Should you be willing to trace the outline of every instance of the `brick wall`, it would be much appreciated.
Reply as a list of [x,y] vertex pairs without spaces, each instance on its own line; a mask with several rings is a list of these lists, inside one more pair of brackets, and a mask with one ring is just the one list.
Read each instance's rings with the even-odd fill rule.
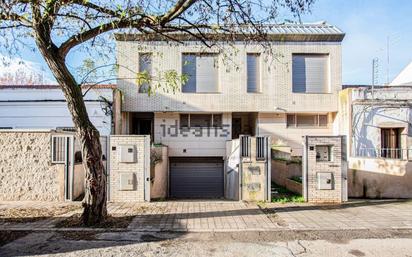
[[[342,183],[346,183],[344,179],[345,175],[344,170],[346,167],[345,138],[340,136],[322,137],[323,136],[315,137],[308,137],[306,139],[306,158],[307,162],[305,166],[306,172],[304,170],[304,184],[305,182],[304,191],[306,188],[306,200],[310,202],[319,202],[323,203],[328,202],[341,202],[346,198],[342,195],[346,193],[342,189]],[[318,188],[318,172],[332,173],[333,178],[331,190]],[[316,146],[331,146],[331,161],[317,161],[316,154]]]
[[[145,183],[145,178],[150,175],[150,140],[149,136],[110,136],[110,168],[109,181],[110,201],[115,202],[141,202],[145,201]],[[134,163],[120,163],[118,159],[119,145],[134,145],[137,151],[136,162]],[[134,190],[120,190],[120,173],[134,173],[136,180],[136,184]]]

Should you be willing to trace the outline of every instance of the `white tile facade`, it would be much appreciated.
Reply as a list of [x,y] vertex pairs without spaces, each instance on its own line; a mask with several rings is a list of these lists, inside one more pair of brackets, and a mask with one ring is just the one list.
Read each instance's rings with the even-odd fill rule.
[[[150,152],[149,138],[146,136],[110,136],[110,166],[109,183],[110,201],[115,202],[143,202],[145,199],[145,174],[150,174],[150,164],[147,160],[147,156]],[[136,162],[134,163],[120,163],[118,157],[119,145],[133,145],[137,151]],[[133,173],[135,176],[135,188],[132,190],[120,190],[120,173]]]
[[[272,55],[260,45],[239,42],[232,46],[223,46],[218,49],[209,49],[198,43],[188,42],[184,45],[169,44],[162,42],[117,41],[117,56],[119,64],[119,72],[118,87],[124,94],[122,112],[154,112],[154,142],[169,145],[169,156],[225,156],[225,141],[231,139],[231,130],[232,112],[257,112],[256,135],[270,135],[273,143],[280,142],[288,144],[292,147],[293,155],[301,155],[301,138],[305,135],[333,135],[332,126],[320,129],[298,129],[286,127],[286,113],[329,113],[331,123],[338,108],[338,92],[341,88],[341,47],[340,42],[273,42],[271,47]],[[160,77],[164,76],[166,71],[174,70],[181,75],[182,54],[190,52],[211,52],[219,54],[219,93],[182,93],[179,88],[174,92],[163,83],[154,95],[139,93],[136,78],[139,53],[153,52],[153,83],[157,84]],[[329,67],[330,93],[318,94],[292,93],[292,57],[293,53],[321,53],[329,55]],[[172,125],[179,120],[179,114],[183,112],[223,113],[223,123],[229,125],[228,129],[229,133],[225,136],[212,137],[176,136],[164,135],[162,124]],[[261,53],[261,93],[247,93],[246,59],[248,53]]]
[[[225,46],[220,49],[219,57],[219,93],[199,93],[163,92],[169,89],[164,85],[156,91],[156,95],[139,94],[136,82],[136,74],[138,70],[138,53],[153,52],[153,69],[155,80],[169,70],[174,70],[181,74],[181,64],[182,53],[193,52],[215,52],[219,50],[209,49],[199,44],[193,43],[188,43],[184,45],[172,45],[162,42],[117,41],[117,57],[120,65],[119,70],[118,88],[123,91],[124,99],[122,110],[126,112],[186,111],[201,112],[275,112],[277,107],[287,112],[336,112],[338,108],[337,99],[338,92],[341,88],[341,43],[322,42],[300,43],[296,42],[282,43],[273,43],[272,47],[273,55],[268,54],[260,45],[246,45],[238,42],[235,47]],[[320,53],[329,54],[330,62],[330,94],[312,94],[292,93],[292,53]],[[262,93],[247,93],[246,64],[246,54],[252,52],[262,52],[261,71]]]

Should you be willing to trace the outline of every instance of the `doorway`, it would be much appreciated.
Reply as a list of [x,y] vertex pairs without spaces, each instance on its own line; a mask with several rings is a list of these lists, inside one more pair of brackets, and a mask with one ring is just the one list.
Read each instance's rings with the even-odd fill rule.
[[245,135],[254,136],[256,135],[257,121],[257,113],[251,112],[249,113],[232,113],[232,139],[237,139],[241,135]]
[[154,125],[153,126],[154,115],[153,113],[145,112],[141,112],[137,113],[132,113],[132,121],[131,128],[130,130],[132,135],[151,135],[151,141],[153,137]]

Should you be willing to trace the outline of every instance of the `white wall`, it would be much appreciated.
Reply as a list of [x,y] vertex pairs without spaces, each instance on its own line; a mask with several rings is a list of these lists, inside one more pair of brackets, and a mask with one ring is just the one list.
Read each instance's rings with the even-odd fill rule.
[[[302,154],[303,144],[302,146],[303,141],[302,137],[306,135],[314,136],[319,135],[333,135],[333,130],[332,125],[330,122],[327,128],[288,128],[286,121],[286,114],[282,113],[259,113],[258,118],[258,123],[257,134],[261,136],[271,136],[272,144],[277,145],[282,145],[291,147],[291,154],[295,156],[301,156]],[[332,118],[330,114],[329,123],[331,120]]]
[[[226,146],[226,141],[231,139],[231,113],[223,113],[222,122],[229,127],[225,127],[226,131],[219,129],[217,131],[217,137],[213,128],[210,129],[210,134],[207,133],[207,129],[202,129],[202,136],[195,136],[200,134],[199,130],[192,129],[184,135],[180,133],[176,134],[174,129],[179,129],[178,125],[179,121],[179,113],[155,113],[154,126],[154,143],[161,143],[168,146],[169,156],[173,157],[190,156],[194,157],[199,156],[209,156],[214,157],[221,156],[225,156]],[[185,148],[187,152],[183,152]],[[177,128],[175,126],[177,121]]]
[[[73,123],[61,90],[57,88],[53,89],[48,88],[44,89],[28,89],[16,88],[0,89],[0,127],[24,128],[47,129],[54,129],[57,127],[73,127]],[[94,101],[102,96],[111,101],[113,101],[112,89],[108,88],[106,89],[94,89],[89,91],[85,98],[87,110],[90,118],[92,122],[102,135],[110,135],[111,131],[111,117],[105,115],[102,109],[103,103]]]

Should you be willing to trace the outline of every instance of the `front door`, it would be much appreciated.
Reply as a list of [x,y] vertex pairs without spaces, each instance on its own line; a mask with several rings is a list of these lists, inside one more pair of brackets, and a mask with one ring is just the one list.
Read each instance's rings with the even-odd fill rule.
[[238,139],[240,134],[241,134],[242,126],[242,119],[240,118],[233,118],[232,121],[232,139]]

